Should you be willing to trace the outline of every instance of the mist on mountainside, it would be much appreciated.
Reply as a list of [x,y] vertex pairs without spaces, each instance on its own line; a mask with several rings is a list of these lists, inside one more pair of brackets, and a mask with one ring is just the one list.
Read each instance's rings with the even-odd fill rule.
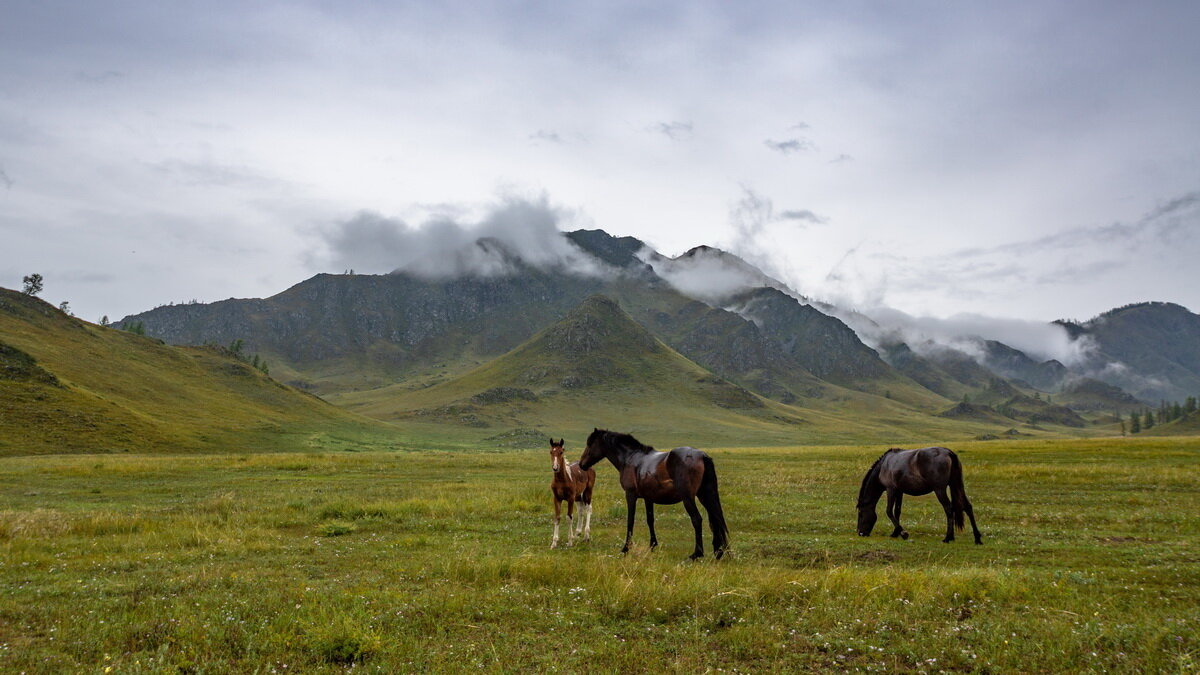
[[570,217],[564,209],[553,207],[544,196],[537,199],[505,198],[493,205],[477,220],[456,219],[449,216],[436,217],[416,226],[401,220],[369,212],[361,212],[324,230],[321,234],[325,250],[323,256],[326,269],[374,273],[401,272],[428,279],[447,279],[469,276],[491,277],[515,273],[520,263],[542,269],[555,269],[575,274],[596,275],[603,273],[605,265],[582,251],[563,235],[559,226]]

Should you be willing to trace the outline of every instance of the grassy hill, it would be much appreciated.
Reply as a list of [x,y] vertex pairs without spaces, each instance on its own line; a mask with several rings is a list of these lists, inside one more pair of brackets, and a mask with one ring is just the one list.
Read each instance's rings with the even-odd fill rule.
[[168,451],[285,449],[291,445],[329,441],[328,435],[383,436],[390,432],[385,425],[343,411],[315,397],[280,384],[220,347],[170,347],[154,339],[77,320],[37,298],[0,288],[0,455],[76,452],[159,452]]

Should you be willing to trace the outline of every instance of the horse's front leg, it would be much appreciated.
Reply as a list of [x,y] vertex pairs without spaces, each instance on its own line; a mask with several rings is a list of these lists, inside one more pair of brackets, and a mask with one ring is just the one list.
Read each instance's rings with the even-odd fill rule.
[[560,507],[560,501],[557,496],[555,496],[554,503],[554,517],[553,522],[554,526],[551,547],[552,549],[557,548],[559,540]]
[[654,504],[651,500],[647,499],[645,501],[646,515],[650,538],[650,547],[652,551],[657,547],[658,543],[654,523]]
[[888,490],[888,516],[894,524],[894,529],[890,536],[904,539],[908,539],[909,536],[900,523],[900,518],[903,495],[903,491],[897,490]]
[[624,546],[620,552],[627,553],[631,544],[636,510],[637,496],[631,491],[626,491],[627,513],[627,534]]

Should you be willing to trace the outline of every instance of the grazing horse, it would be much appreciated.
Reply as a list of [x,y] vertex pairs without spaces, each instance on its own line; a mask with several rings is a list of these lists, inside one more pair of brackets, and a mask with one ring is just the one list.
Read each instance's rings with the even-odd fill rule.
[[869,536],[877,520],[876,504],[886,490],[888,497],[886,512],[895,527],[890,536],[908,539],[909,534],[900,524],[901,505],[904,494],[919,496],[934,492],[942,506],[947,517],[946,543],[953,541],[955,527],[961,532],[964,528],[963,513],[970,518],[976,544],[982,544],[981,536],[976,524],[972,506],[965,492],[960,461],[954,451],[941,447],[916,449],[889,449],[874,463],[863,478],[857,501],[858,517],[858,535]]
[[[551,548],[557,548],[559,540],[560,505],[562,501],[567,501],[568,527],[568,545],[573,544],[577,533],[582,533],[585,542],[590,540],[591,501],[596,475],[593,469],[582,469],[578,462],[568,465],[564,457],[564,440],[555,441],[550,439],[553,476],[550,488],[554,497],[554,530]],[[574,516],[575,502],[580,502],[581,519],[576,530]]]
[[702,518],[695,503],[698,499],[708,513],[713,537],[713,547],[716,558],[721,558],[728,548],[728,532],[719,498],[717,477],[712,460],[706,453],[691,447],[680,447],[667,452],[660,452],[639,442],[631,435],[596,429],[589,436],[579,466],[587,469],[606,457],[619,472],[621,485],[625,491],[627,507],[627,534],[622,553],[628,552],[632,537],[637,499],[644,499],[652,549],[658,544],[654,524],[654,504],[674,504],[682,501],[695,530],[695,548],[690,559],[703,557]]

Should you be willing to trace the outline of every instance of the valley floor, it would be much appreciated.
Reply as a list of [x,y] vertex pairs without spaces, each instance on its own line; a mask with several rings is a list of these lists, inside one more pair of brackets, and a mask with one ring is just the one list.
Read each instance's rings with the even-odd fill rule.
[[1193,671],[1200,667],[1200,455],[1196,439],[1091,439],[957,444],[985,543],[941,543],[944,519],[932,497],[906,499],[903,519],[913,539],[889,540],[883,517],[871,539],[854,535],[854,500],[862,474],[884,447],[712,448],[734,547],[728,559],[685,563],[691,536],[680,506],[657,508],[660,549],[650,553],[641,509],[632,554],[619,556],[625,510],[611,465],[599,465],[592,543],[551,551],[549,461],[546,451],[239,454],[195,456],[45,456],[0,461],[0,672],[308,672],[356,667],[373,671],[560,670],[695,672],[704,670],[1025,671]]

